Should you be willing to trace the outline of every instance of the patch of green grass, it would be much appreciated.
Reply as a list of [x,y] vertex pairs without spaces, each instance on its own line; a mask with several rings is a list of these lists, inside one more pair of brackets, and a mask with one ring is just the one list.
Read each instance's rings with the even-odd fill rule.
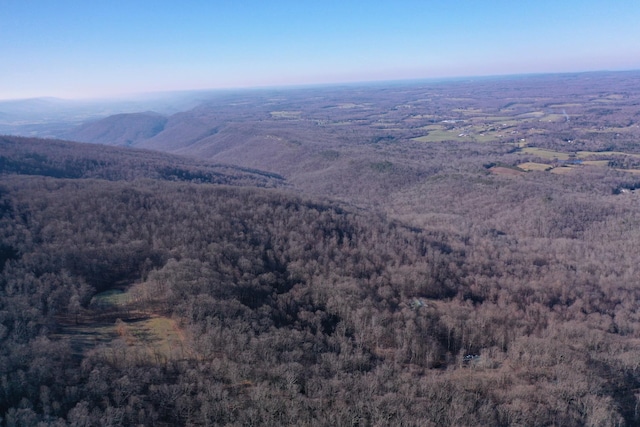
[[111,306],[122,306],[128,303],[130,299],[129,295],[121,290],[115,289],[105,291],[97,294],[93,297],[90,303],[90,306],[98,307]]
[[567,160],[570,158],[569,154],[551,150],[543,149],[535,147],[526,147],[521,149],[522,153],[534,155],[543,158],[551,160],[555,159],[560,160]]
[[524,121],[522,120],[511,119],[509,120],[501,120],[496,123],[500,128],[504,129],[515,126],[516,126]]
[[519,164],[518,167],[523,170],[528,171],[547,171],[552,169],[553,167],[550,165],[541,163],[531,162],[524,162],[526,163]]
[[554,108],[567,108],[582,107],[582,104],[578,103],[562,103],[558,104],[549,104],[549,107]]
[[414,141],[423,142],[443,142],[447,141],[464,142],[473,141],[483,143],[495,141],[510,135],[506,129],[507,127],[501,125],[490,125],[483,123],[469,126],[459,127],[453,129],[447,130],[441,125],[431,125],[421,128],[428,131],[427,135],[419,137],[413,138]]
[[558,174],[565,174],[570,173],[574,170],[578,168],[574,166],[563,166],[561,167],[557,167],[550,170],[551,173]]
[[68,337],[75,353],[82,354],[101,345],[99,350],[106,357],[113,353],[115,348],[124,342],[129,350],[138,357],[153,363],[168,359],[185,357],[183,346],[184,338],[175,320],[161,315],[152,315],[124,309],[131,303],[132,295],[128,292],[124,292],[120,290],[110,290],[98,294],[93,297],[88,309],[81,314],[78,324],[74,324],[70,319],[59,335]]
[[578,151],[576,154],[577,157],[581,159],[585,159],[592,156],[628,156],[638,158],[640,158],[640,154],[620,152],[618,151],[604,151],[600,152],[588,151]]
[[455,108],[451,110],[465,115],[469,115],[473,116],[477,115],[486,114],[481,108]]
[[174,356],[182,357],[176,353],[182,351],[183,344],[183,340],[176,323],[173,319],[161,316],[154,316],[146,319],[126,322],[117,321],[113,326],[113,331],[126,342],[129,347],[137,347],[139,354],[145,354],[156,356],[160,355],[166,358],[170,358]]
[[296,119],[300,117],[301,113],[301,111],[272,111],[270,113],[273,118],[290,119]]
[[[168,360],[184,359],[186,357],[191,357],[195,355],[185,348],[183,336],[174,320],[166,317],[159,316],[140,320],[126,321],[118,320],[102,333],[109,339],[102,342],[103,345],[97,347],[89,345],[86,349],[94,347],[95,354],[113,363],[164,363]],[[93,334],[96,328],[87,328]]]
[[485,118],[484,118],[487,122],[491,122],[492,125],[496,125],[495,121],[496,122],[501,122],[498,124],[502,124],[502,123],[510,125],[510,126],[518,124],[523,122],[523,120],[518,119],[518,116],[489,116]]
[[553,123],[560,122],[564,122],[566,121],[566,117],[562,114],[548,114],[538,120],[545,122],[555,122]]
[[449,131],[443,130],[435,130],[430,132],[426,135],[421,137],[413,138],[414,141],[423,142],[434,142],[457,141],[464,141],[468,137],[460,137],[461,129]]
[[182,346],[183,340],[179,333],[179,328],[174,320],[166,317],[153,317],[139,323],[140,330],[145,338],[141,339],[143,344],[152,347],[154,351],[158,351],[166,355],[171,355],[174,351]]
[[545,113],[541,111],[534,111],[532,112],[531,112],[520,114],[516,117],[523,119],[529,119],[534,118],[539,119],[545,116]]
[[349,103],[340,103],[340,104],[333,108],[343,109],[362,108],[366,107],[367,106],[363,104]]
[[586,160],[581,163],[584,165],[593,166],[604,167],[608,166],[609,162],[609,160]]

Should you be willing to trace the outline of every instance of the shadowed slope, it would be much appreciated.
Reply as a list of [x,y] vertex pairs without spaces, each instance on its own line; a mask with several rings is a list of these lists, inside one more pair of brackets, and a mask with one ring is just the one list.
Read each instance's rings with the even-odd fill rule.
[[144,112],[140,113],[122,114],[113,115],[97,121],[87,123],[63,136],[74,141],[97,143],[111,145],[121,145],[130,146],[154,136],[163,130],[167,120],[164,116],[153,112]]

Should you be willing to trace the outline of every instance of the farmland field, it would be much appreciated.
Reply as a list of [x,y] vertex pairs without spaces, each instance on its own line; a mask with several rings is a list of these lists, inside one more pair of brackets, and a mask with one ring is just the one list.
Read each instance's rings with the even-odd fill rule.
[[552,166],[546,164],[531,162],[524,162],[526,163],[519,164],[518,167],[526,171],[546,171],[552,169]]

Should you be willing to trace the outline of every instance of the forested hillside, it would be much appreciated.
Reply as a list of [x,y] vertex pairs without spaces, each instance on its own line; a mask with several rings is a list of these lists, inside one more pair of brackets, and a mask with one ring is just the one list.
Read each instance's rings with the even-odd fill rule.
[[163,115],[152,112],[143,112],[141,113],[118,114],[110,116],[99,121],[90,122],[81,126],[73,132],[74,139],[82,141],[87,140],[97,143],[111,145],[130,146],[139,141],[153,137],[163,130],[167,120]]
[[162,180],[272,187],[284,184],[283,178],[276,174],[225,164],[218,164],[173,156],[146,150],[134,150],[75,143],[66,141],[8,136],[0,136],[0,174],[5,175],[10,174],[33,175],[75,179],[84,178],[93,178],[114,181],[124,180],[129,181],[147,178]]
[[[279,179],[259,172],[210,165],[150,152],[3,136],[0,191],[0,415],[4,425],[370,425],[526,425],[609,426],[638,424],[640,321],[638,317],[637,249],[639,216],[633,175],[597,167],[580,169],[570,176],[536,172],[515,176],[493,174],[484,169],[464,174],[447,167],[397,192],[387,214],[291,193]],[[185,173],[163,174],[167,168]]]
[[[493,173],[515,174],[531,171],[546,171],[552,174],[570,174],[584,165],[640,173],[638,106],[640,102],[640,71],[476,78],[425,82],[407,82],[227,92],[213,93],[197,107],[168,116],[162,130],[147,138],[132,138],[134,147],[163,151],[274,172],[286,178],[290,184],[307,194],[325,196],[366,207],[385,210],[394,203],[399,191],[414,195],[413,185],[423,186],[425,180],[436,174],[456,172],[474,177],[486,167]],[[114,135],[106,143],[128,145],[120,136],[146,126],[145,115],[112,116],[72,130],[60,136],[84,142],[105,143],[105,134]]]
[[115,116],[79,129],[96,141],[198,155],[199,160],[144,150],[6,136],[0,137],[0,411],[3,425],[434,425],[525,425],[606,426],[639,424],[640,388],[637,248],[640,241],[637,73],[607,73],[455,82],[228,94],[167,118],[149,114]]

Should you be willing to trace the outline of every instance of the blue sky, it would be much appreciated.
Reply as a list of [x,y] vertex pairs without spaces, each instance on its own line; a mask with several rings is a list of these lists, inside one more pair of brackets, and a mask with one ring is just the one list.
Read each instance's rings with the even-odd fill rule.
[[70,98],[101,97],[155,91],[283,85],[573,71],[640,69],[640,0],[629,0],[443,1],[275,0],[195,1],[107,0],[0,0],[0,99],[51,96]]

